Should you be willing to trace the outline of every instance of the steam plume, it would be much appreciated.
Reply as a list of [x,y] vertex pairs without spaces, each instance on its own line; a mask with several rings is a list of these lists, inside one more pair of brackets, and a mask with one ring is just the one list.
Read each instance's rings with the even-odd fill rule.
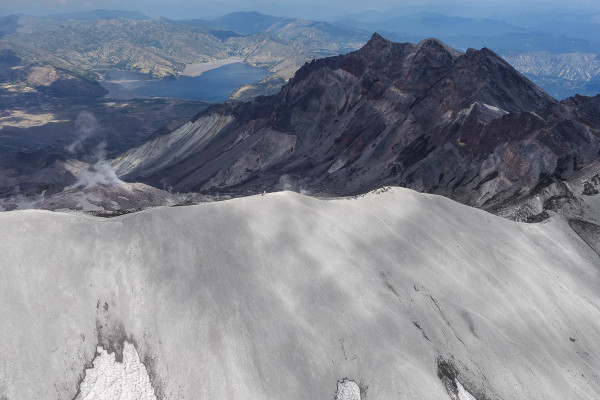
[[75,153],[83,149],[83,143],[88,139],[93,136],[101,130],[97,120],[92,113],[86,111],[82,111],[78,116],[75,122],[76,132],[76,140],[67,146],[66,149],[69,153]]

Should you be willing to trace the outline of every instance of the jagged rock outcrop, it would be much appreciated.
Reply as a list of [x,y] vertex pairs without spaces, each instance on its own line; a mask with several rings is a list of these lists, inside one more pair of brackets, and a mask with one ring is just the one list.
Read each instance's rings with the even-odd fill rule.
[[[459,52],[434,39],[425,40],[417,44],[391,42],[375,34],[361,50],[344,55],[317,60],[303,66],[278,94],[245,103],[228,103],[213,106],[197,116],[179,131],[159,140],[172,143],[167,146],[157,146],[157,142],[148,142],[123,154],[112,163],[121,177],[182,191],[189,190],[238,194],[279,188],[282,175],[289,181],[299,180],[314,194],[351,195],[384,185],[399,185],[426,192],[444,195],[467,204],[488,208],[523,198],[558,179],[567,179],[572,173],[597,159],[600,148],[600,123],[596,113],[598,99],[579,97],[558,102],[518,72],[499,56],[487,49]],[[215,119],[227,122],[213,130]]]

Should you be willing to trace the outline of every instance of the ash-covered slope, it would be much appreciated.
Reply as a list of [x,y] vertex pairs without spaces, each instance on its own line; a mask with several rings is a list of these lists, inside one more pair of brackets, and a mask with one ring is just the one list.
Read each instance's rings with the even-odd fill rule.
[[375,34],[362,49],[345,55],[317,60],[302,67],[278,95],[261,97],[250,103],[216,105],[206,110],[177,132],[130,150],[114,161],[114,165],[120,177],[181,190],[222,191],[240,194],[277,188],[282,174],[293,180],[300,180],[313,192],[341,195],[352,194],[389,184],[400,185],[427,192],[441,194],[471,205],[492,207],[510,198],[522,197],[555,178],[566,178],[573,170],[588,164],[598,157],[600,138],[598,119],[587,118],[577,110],[589,101],[587,97],[561,104],[546,94],[490,50],[468,50],[464,55],[433,39],[416,44],[390,42]]
[[461,384],[478,400],[596,399],[600,398],[600,281],[598,256],[558,217],[536,225],[512,222],[440,197],[396,188],[354,199],[325,201],[286,192],[187,207],[155,209],[110,219],[36,211],[0,213],[0,321],[0,399],[73,399],[85,368],[90,368],[98,344],[122,356],[124,340],[134,343],[149,372],[157,399],[334,399],[337,382],[347,377],[362,386],[363,399],[452,399]]

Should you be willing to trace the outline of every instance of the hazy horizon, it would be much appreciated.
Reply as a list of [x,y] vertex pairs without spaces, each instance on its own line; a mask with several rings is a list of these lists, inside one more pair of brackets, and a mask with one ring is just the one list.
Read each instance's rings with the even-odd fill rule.
[[439,0],[409,1],[374,0],[368,3],[357,0],[340,1],[336,0],[329,1],[326,6],[315,0],[308,0],[301,2],[294,2],[282,0],[264,0],[254,1],[226,0],[221,2],[200,0],[174,0],[167,3],[156,0],[143,1],[139,0],[23,0],[19,2],[0,0],[0,15],[25,14],[41,17],[54,14],[98,10],[113,10],[138,11],[152,18],[163,17],[178,19],[189,19],[198,18],[211,19],[236,11],[256,11],[274,16],[295,17],[319,20],[335,20],[366,12],[386,13],[391,11],[404,14],[423,12],[436,12],[449,15],[480,18],[505,19],[518,14],[527,13],[545,14],[572,13],[586,12],[599,13],[597,20],[600,24],[600,4],[590,0],[573,0],[568,3],[551,0],[500,1],[494,0],[459,0],[443,1]]

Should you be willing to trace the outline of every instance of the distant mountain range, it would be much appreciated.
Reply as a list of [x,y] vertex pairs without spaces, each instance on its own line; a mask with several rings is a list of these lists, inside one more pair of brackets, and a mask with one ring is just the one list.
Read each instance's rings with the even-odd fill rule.
[[596,114],[600,97],[572,99],[559,103],[518,72],[499,56],[488,49],[459,52],[432,38],[416,44],[391,42],[375,34],[362,49],[345,55],[317,60],[301,68],[279,94],[240,104],[223,104],[210,107],[178,130],[130,150],[114,161],[115,170],[122,178],[177,190],[240,194],[279,189],[289,183],[314,193],[328,195],[353,195],[386,185],[398,185],[446,196],[468,204],[490,209],[514,200],[522,199],[558,180],[568,179],[574,172],[597,160],[600,148],[600,113]]
[[[248,62],[270,67],[291,57],[304,61],[318,56],[337,54],[353,50],[363,45],[370,35],[365,31],[336,26],[323,22],[308,21],[294,18],[278,18],[255,13],[233,13],[213,21],[196,20],[178,21],[163,19],[128,18],[129,12],[95,11],[78,18],[71,14],[60,18],[60,24],[54,19],[43,19],[24,16],[4,18],[4,30],[13,33],[0,42],[0,48],[9,48],[25,60],[45,61],[87,69],[115,68],[139,71],[159,77],[180,74],[186,64],[209,61],[240,55],[246,58]],[[272,43],[282,41],[295,53],[272,47]],[[261,52],[271,54],[268,58],[259,60],[251,58]],[[12,29],[15,24],[20,28]]]
[[564,54],[554,54],[547,52],[526,52],[513,55],[505,54],[504,58],[516,68],[545,89],[551,95],[559,99],[567,98],[574,93],[590,96],[600,93],[600,59],[596,54],[579,52]]
[[526,29],[515,26],[502,21],[498,21],[489,19],[454,17],[435,13],[420,13],[416,14],[397,16],[392,18],[381,16],[381,19],[367,22],[361,22],[351,19],[346,19],[336,22],[340,25],[373,31],[374,30],[398,33],[406,35],[420,36],[421,35],[443,38],[466,35],[471,36],[487,37],[500,36],[509,33],[521,33],[526,32]]
[[266,15],[256,12],[235,12],[211,21],[214,27],[225,29],[229,29],[245,35],[263,32],[267,32],[274,29],[277,26],[287,25],[297,20],[296,18],[291,18],[277,17]]
[[368,32],[324,23],[291,18],[282,18],[267,16],[257,13],[233,13],[213,21],[194,20],[184,21],[173,21],[162,18],[149,20],[140,15],[123,12],[97,10],[89,13],[60,15],[52,18],[38,18],[27,16],[13,16],[0,19],[0,51],[10,51],[20,59],[23,66],[33,63],[42,63],[81,75],[93,80],[99,78],[95,71],[113,69],[141,72],[160,78],[178,76],[189,64],[204,63],[233,58],[242,60],[250,65],[268,68],[273,74],[258,86],[247,87],[236,94],[237,99],[253,95],[276,92],[304,62],[316,58],[343,53],[359,48],[370,37]]
[[12,15],[5,17],[0,17],[0,38],[8,34],[16,32],[19,27],[19,22],[20,17],[16,15]]
[[[487,47],[502,55],[510,62],[517,60],[516,67],[558,99],[577,94],[595,95],[597,75],[595,67],[577,61],[600,53],[600,24],[595,23],[592,16],[566,15],[561,19],[556,15],[540,18],[538,25],[527,25],[525,20],[516,18],[511,22],[489,19],[455,17],[432,12],[408,14],[404,13],[367,13],[331,23],[265,15],[257,12],[235,12],[213,20],[192,19],[188,20],[150,19],[141,13],[109,10],[96,10],[88,12],[54,15],[42,19],[24,16],[8,16],[0,20],[0,49],[10,49],[26,62],[42,62],[80,74],[99,69],[120,69],[148,73],[156,77],[178,76],[188,64],[240,57],[248,64],[269,68],[273,73],[263,82],[243,88],[234,94],[234,98],[244,100],[260,94],[274,94],[305,61],[355,50],[364,44],[374,30],[381,32],[392,40],[417,42],[433,36],[460,50]],[[559,67],[548,70],[549,57],[540,57],[544,52],[561,59]],[[569,30],[578,19],[582,22],[580,28]],[[572,74],[576,70],[588,70],[581,74]]]
[[460,12],[454,5],[445,7],[439,6],[434,13],[429,10],[423,11],[424,7],[402,7],[384,12],[370,11],[349,15],[342,19],[336,21],[336,23],[356,27],[361,27],[372,30],[382,30],[391,32],[418,35],[435,36],[446,39],[452,36],[473,35],[488,37],[499,36],[510,33],[528,33],[539,32],[556,36],[567,36],[573,39],[580,39],[596,41],[600,34],[599,13],[582,10],[578,11],[552,10],[539,7],[534,11],[522,12],[516,11],[516,7],[508,7],[506,11],[490,15],[486,18],[464,16],[478,14],[471,12]]
[[357,43],[363,43],[369,38],[368,29],[358,29],[320,21],[313,21],[297,18],[277,17],[266,15],[256,12],[234,12],[211,21],[197,19],[193,20],[170,20],[171,24],[184,25],[202,28],[232,31],[242,35],[250,35],[260,33],[267,33],[284,40],[295,40],[305,43],[314,43],[318,42],[322,50],[326,52],[330,46],[335,46],[343,52],[344,47],[342,43],[346,43],[347,50],[354,50]]
[[63,21],[71,19],[78,20],[109,19],[121,19],[144,20],[152,19],[140,12],[134,11],[112,10],[93,10],[91,11],[74,12],[57,14],[52,14],[45,16],[45,18]]

